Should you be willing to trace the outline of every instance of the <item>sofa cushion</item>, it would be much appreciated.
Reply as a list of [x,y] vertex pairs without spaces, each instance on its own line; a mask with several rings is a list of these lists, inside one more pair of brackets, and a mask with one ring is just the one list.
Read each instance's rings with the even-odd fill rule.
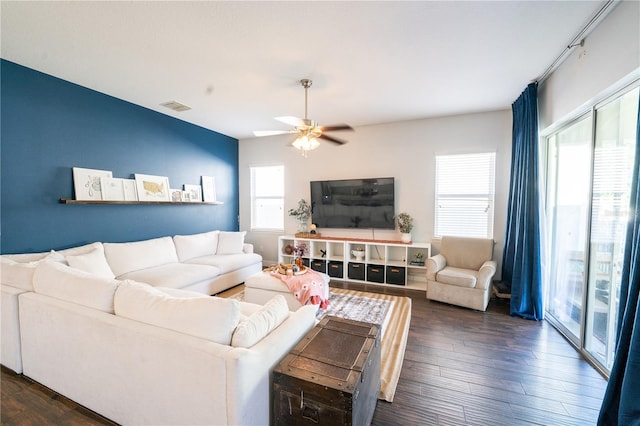
[[239,323],[234,331],[231,346],[249,348],[256,344],[282,323],[289,315],[289,311],[287,303],[285,299],[282,295],[276,295],[261,308],[252,314],[245,320]]
[[66,261],[70,267],[111,279],[116,277],[114,274],[106,260],[103,247],[102,246],[84,254],[64,256]]
[[207,265],[188,264],[180,263],[169,263],[155,267],[134,271],[118,276],[120,280],[128,279],[149,284],[155,286],[177,288],[181,288],[189,286],[193,284],[207,280],[212,280],[221,274],[219,268]]
[[106,258],[113,272],[117,277],[129,272],[148,268],[169,263],[178,262],[175,246],[171,237],[163,237],[141,241],[124,243],[104,243],[104,250]]
[[79,254],[86,253],[103,246],[100,242],[89,244],[59,251],[52,250],[49,252],[4,255],[0,256],[0,282],[7,285],[29,291],[33,291],[33,273],[40,262],[46,260],[60,262],[66,264],[65,254]]
[[218,244],[216,254],[222,255],[235,254],[242,254],[243,252],[244,239],[247,231],[235,232],[230,232],[220,231],[218,239]]
[[201,338],[229,346],[234,329],[238,326],[240,314],[239,304],[237,300],[212,297],[173,297],[148,285],[127,280],[121,284],[116,292],[114,303],[116,315]]
[[462,287],[474,288],[476,286],[477,278],[477,272],[475,271],[447,266],[436,275],[436,280],[441,283]]
[[109,313],[114,313],[114,294],[120,283],[118,280],[102,277],[55,262],[43,261],[38,264],[33,275],[33,286],[35,292]]
[[214,266],[218,268],[222,274],[237,270],[253,264],[262,262],[262,257],[254,253],[249,254],[243,254],[215,255],[199,257],[186,261],[187,264],[197,264]]
[[182,262],[198,257],[209,255],[215,255],[217,248],[219,231],[214,231],[210,232],[191,235],[177,235],[173,237],[173,239],[179,261]]

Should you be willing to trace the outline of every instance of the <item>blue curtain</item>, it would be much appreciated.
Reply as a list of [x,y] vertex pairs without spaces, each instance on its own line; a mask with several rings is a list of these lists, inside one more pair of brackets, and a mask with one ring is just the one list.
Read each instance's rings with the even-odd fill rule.
[[598,425],[602,426],[633,425],[640,425],[640,314],[638,301],[640,292],[640,99],[637,129],[635,162],[631,189],[629,219],[626,237],[623,267],[621,277],[616,346],[614,361],[599,416]]
[[543,303],[540,238],[539,188],[538,179],[538,142],[537,83],[531,83],[512,105],[513,119],[511,171],[511,178],[508,204],[507,221],[502,269],[502,280],[511,285],[510,311],[511,315],[534,320],[543,320]]

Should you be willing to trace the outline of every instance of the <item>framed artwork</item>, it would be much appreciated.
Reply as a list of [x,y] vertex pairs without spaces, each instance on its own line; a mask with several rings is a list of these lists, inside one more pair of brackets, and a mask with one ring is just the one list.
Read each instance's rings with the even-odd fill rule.
[[102,193],[101,178],[112,178],[112,172],[110,171],[73,167],[73,176],[75,196],[75,200],[102,200]]
[[135,177],[136,187],[139,201],[170,201],[170,190],[168,177],[142,174],[135,173]]
[[101,177],[102,200],[109,201],[125,201],[124,185],[123,183],[124,179],[119,178]]
[[171,199],[172,202],[182,202],[183,200],[183,191],[179,189],[170,189]]
[[213,202],[217,201],[216,198],[215,180],[214,177],[208,176],[202,176],[202,188],[203,198],[204,202]]
[[184,190],[190,194],[189,198],[191,202],[202,202],[202,189],[201,185],[196,185],[184,184]]
[[125,201],[138,201],[137,189],[135,180],[131,179],[122,179],[124,196]]
[[191,195],[189,191],[182,191],[182,201],[185,202],[189,202],[191,201],[190,197]]

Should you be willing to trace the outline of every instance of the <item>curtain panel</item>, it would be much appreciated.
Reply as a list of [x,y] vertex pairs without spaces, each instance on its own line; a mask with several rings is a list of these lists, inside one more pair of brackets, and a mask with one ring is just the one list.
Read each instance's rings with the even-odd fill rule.
[[541,229],[540,225],[538,165],[538,128],[537,83],[531,83],[512,105],[513,120],[511,176],[502,269],[502,279],[511,285],[510,315],[534,320],[543,320],[543,302],[540,235]]
[[620,297],[617,324],[617,337],[614,361],[601,408],[598,421],[598,426],[640,425],[640,308],[639,304],[640,284],[640,100],[636,136],[636,151],[630,197],[629,219],[626,236],[623,266],[620,287]]

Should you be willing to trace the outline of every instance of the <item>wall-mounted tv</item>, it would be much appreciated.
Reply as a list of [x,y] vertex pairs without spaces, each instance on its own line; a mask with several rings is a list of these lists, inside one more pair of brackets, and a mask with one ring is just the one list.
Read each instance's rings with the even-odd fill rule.
[[310,182],[310,187],[312,214],[312,222],[319,228],[360,228],[395,229],[395,223],[394,219],[395,213],[394,178],[389,176],[384,178],[352,179],[317,181]]

